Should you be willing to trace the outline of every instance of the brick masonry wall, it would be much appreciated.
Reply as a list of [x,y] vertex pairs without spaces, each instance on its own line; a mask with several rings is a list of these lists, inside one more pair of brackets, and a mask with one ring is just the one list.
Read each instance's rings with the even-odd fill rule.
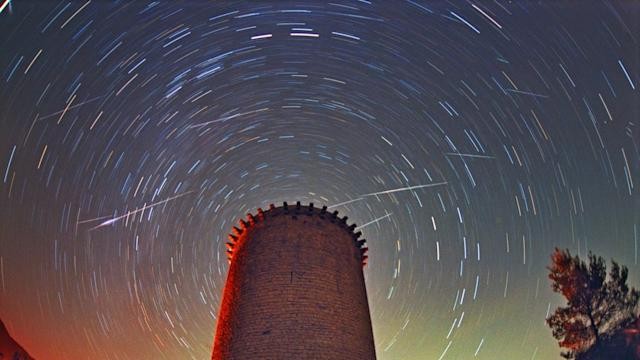
[[332,214],[305,206],[298,207],[289,205],[286,211],[284,207],[273,208],[263,213],[241,230],[235,243],[218,319],[212,359],[375,359],[375,349],[362,267],[363,259],[357,238],[343,220]]

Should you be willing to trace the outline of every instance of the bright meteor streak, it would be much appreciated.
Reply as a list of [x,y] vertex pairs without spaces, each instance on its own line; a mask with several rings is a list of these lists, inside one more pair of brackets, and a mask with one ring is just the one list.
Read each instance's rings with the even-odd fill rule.
[[[189,192],[182,193],[158,202],[143,206],[142,208],[127,212],[127,213],[120,216],[109,219],[88,230],[90,231],[94,230],[98,228],[113,224],[116,222],[139,212],[145,211],[145,210],[168,202],[192,193],[194,191],[187,191]],[[84,220],[77,223],[84,223],[92,221],[99,220],[106,217],[100,217],[94,219]]]
[[38,120],[43,120],[60,114],[64,112],[81,106],[95,101],[104,98],[104,96],[99,96],[74,105],[62,110],[43,116],[38,118]]
[[480,158],[491,159],[495,159],[495,157],[493,156],[483,155],[473,154],[455,153],[446,153],[443,155],[452,156],[468,157],[475,158]]
[[11,4],[11,0],[7,0],[0,2],[0,13],[2,13],[6,7],[10,5]]
[[504,90],[514,93],[515,93],[533,96],[536,97],[548,98],[548,96],[547,95],[539,94],[531,92],[512,89],[508,88]]
[[387,214],[381,217],[377,218],[362,225],[356,227],[355,230],[358,230],[369,225],[379,222],[379,221],[392,215],[394,213],[387,213]]
[[393,193],[398,192],[423,188],[433,187],[447,184],[447,182],[441,182],[437,183],[427,184],[422,185],[418,185],[400,188],[371,193],[362,195],[363,196],[373,196],[377,195]]
[[[378,195],[398,192],[430,187],[438,186],[447,184],[447,182],[441,182],[439,183],[425,184],[406,187],[388,190],[366,194],[361,195],[357,198],[348,200],[340,203],[328,206],[328,209],[348,204],[358,201],[364,200],[365,197]],[[465,155],[463,154],[452,154],[455,155]]]
[[341,206],[344,205],[358,201],[365,199],[361,197],[360,197],[353,199],[349,200],[336,204],[329,206],[328,205],[328,209],[335,207]]
[[82,220],[77,222],[77,224],[80,224],[92,222],[100,220],[111,217],[111,215],[104,215],[106,216],[102,216],[94,218]]

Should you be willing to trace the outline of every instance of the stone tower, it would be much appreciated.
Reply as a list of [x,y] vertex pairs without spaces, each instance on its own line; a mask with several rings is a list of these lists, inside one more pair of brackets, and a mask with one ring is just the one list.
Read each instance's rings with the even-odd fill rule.
[[240,228],[234,227],[227,244],[230,265],[219,313],[212,356],[212,360],[225,359],[375,359],[374,342],[362,267],[367,263],[365,240],[359,240],[360,232],[353,233],[357,225],[347,225],[347,217],[337,218],[338,212],[327,212],[327,207],[301,206],[299,202],[293,207],[285,203],[280,207],[270,206],[269,210],[258,209],[257,215],[247,214],[247,220],[240,220]]

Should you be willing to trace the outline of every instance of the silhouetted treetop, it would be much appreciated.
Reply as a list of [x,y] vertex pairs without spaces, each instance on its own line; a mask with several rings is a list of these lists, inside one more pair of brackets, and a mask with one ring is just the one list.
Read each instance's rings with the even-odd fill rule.
[[605,261],[602,257],[589,253],[588,258],[588,264],[577,256],[572,256],[569,251],[556,248],[551,257],[551,264],[548,268],[553,290],[563,295],[566,300],[566,306],[557,308],[547,321],[552,330],[554,337],[559,341],[559,345],[568,350],[561,353],[563,357],[570,359],[581,359],[580,354],[585,354],[591,349],[595,349],[607,342],[627,324],[633,321],[637,317],[635,313],[640,296],[640,292],[627,286],[628,269],[624,266],[620,266],[613,260],[608,276]]

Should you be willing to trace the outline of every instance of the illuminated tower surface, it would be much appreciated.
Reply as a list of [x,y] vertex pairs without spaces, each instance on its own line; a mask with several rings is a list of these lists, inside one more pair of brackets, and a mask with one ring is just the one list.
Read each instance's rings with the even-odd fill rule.
[[337,218],[337,211],[331,213],[313,206],[289,205],[285,202],[281,207],[270,206],[268,211],[258,210],[257,215],[248,214],[247,220],[240,220],[240,228],[234,227],[234,234],[229,235],[228,251],[230,265],[219,313],[213,351],[212,359],[375,359],[374,341],[362,268],[366,262],[365,240],[359,240],[360,232],[354,232],[356,225],[347,225],[347,217]]

